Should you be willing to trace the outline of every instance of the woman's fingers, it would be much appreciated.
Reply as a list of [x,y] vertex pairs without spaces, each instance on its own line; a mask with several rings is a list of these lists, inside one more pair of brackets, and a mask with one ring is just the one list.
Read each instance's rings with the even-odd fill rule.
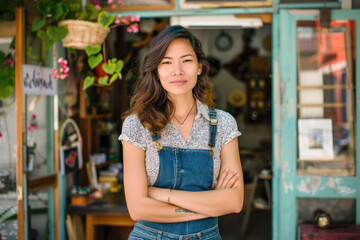
[[225,168],[221,173],[219,177],[218,182],[216,188],[216,189],[220,189],[224,187],[225,185],[224,186],[224,181],[229,171],[229,168]]
[[233,188],[237,187],[237,180],[238,180],[240,176],[238,172],[235,170],[234,169],[233,174],[229,180],[228,180],[226,185],[225,188]]
[[220,174],[218,182],[216,189],[229,188],[234,188],[238,185],[236,181],[238,180],[240,176],[237,170],[230,171],[230,170],[231,169],[227,168]]

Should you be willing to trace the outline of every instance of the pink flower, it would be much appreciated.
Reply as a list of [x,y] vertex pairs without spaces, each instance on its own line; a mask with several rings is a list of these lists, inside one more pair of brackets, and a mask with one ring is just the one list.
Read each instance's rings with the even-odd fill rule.
[[0,132],[0,138],[4,137],[3,136],[2,132]]
[[37,118],[36,114],[32,114],[32,120],[35,120]]
[[99,12],[101,10],[101,6],[99,5],[95,5],[95,7]]
[[68,77],[69,74],[67,73],[61,73],[60,75],[60,79],[66,79],[64,78]]
[[52,73],[51,74],[52,77],[55,78],[56,78],[56,75],[58,70],[57,69],[53,69]]
[[122,15],[120,14],[119,13],[116,17],[114,22],[116,23],[114,24],[120,24],[121,18],[122,20]]
[[139,22],[140,20],[140,15],[136,15],[134,16],[129,16],[131,20],[131,22]]
[[14,58],[12,56],[9,60],[8,58],[7,64],[10,65],[14,62]]
[[129,20],[127,18],[123,18],[122,21],[123,24],[128,25],[130,24]]
[[66,67],[68,63],[67,60],[62,60],[64,61],[59,62],[62,67]]
[[118,3],[119,5],[124,6],[125,5],[123,1],[121,0],[119,0]]
[[130,25],[127,29],[127,30],[130,34],[131,32],[135,33],[139,32],[139,28],[138,24],[135,23],[135,24]]
[[113,3],[115,1],[113,0],[107,0],[107,4],[109,5]]
[[68,71],[69,73],[70,69],[67,64],[68,64],[68,61],[62,57],[61,56],[58,60],[58,62],[60,65],[61,66],[57,69],[53,69],[51,76],[55,78],[56,79],[63,79],[69,76]]

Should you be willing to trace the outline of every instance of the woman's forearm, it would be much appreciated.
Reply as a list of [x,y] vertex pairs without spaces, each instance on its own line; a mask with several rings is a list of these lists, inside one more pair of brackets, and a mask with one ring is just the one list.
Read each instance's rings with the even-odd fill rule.
[[196,220],[210,217],[199,213],[198,213],[167,203],[163,202],[147,197],[143,197],[135,202],[129,203],[128,207],[131,218],[135,221],[143,220],[144,221],[161,222],[165,223],[182,222]]
[[159,201],[166,202],[169,200],[171,204],[175,205],[181,208],[187,209],[191,211],[214,217],[232,213],[237,213],[241,211],[243,204],[243,185],[233,188],[211,190],[207,191],[196,192],[176,190],[172,190],[170,196],[169,194],[170,190],[168,189],[152,188],[150,195],[152,197]]

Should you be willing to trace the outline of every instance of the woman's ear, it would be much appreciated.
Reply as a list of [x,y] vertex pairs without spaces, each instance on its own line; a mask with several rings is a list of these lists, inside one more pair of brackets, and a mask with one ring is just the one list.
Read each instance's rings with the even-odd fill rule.
[[200,75],[202,72],[202,64],[199,64],[198,71],[197,70],[197,75]]

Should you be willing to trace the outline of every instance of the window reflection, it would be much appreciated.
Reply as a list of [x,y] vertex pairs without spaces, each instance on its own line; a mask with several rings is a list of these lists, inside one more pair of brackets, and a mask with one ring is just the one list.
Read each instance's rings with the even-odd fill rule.
[[[331,22],[329,28],[320,28],[320,21],[298,21],[297,26],[298,91],[298,116],[299,122],[307,118],[307,126],[315,126],[320,119],[331,121],[332,134],[331,139],[334,153],[331,159],[328,158],[329,154],[327,149],[322,149],[324,152],[312,152],[313,150],[304,143],[300,133],[304,132],[311,134],[311,128],[307,127],[305,130],[299,123],[298,128],[299,156],[306,154],[306,159],[299,158],[298,163],[298,174],[349,175],[355,175],[354,158],[354,140],[355,91],[355,83],[354,79],[355,73],[354,65],[356,53],[355,42],[355,22],[350,20],[337,20]],[[312,129],[321,129],[320,125]],[[320,154],[324,155],[323,159]]]

